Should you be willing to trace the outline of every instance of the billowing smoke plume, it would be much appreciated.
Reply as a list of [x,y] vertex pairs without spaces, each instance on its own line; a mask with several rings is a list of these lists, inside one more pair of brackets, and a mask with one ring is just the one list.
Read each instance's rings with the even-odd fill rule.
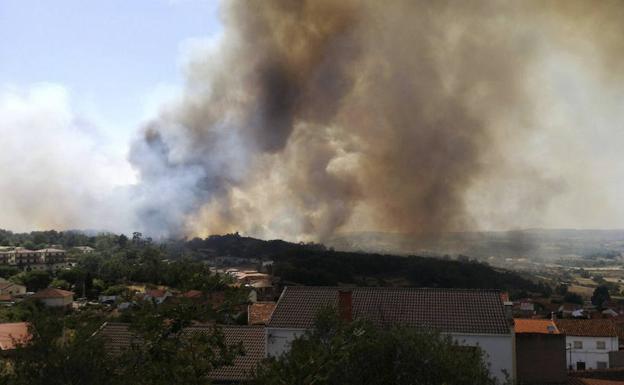
[[622,73],[624,45],[624,3],[573,1],[563,2],[437,1],[264,0],[224,2],[222,12],[224,34],[214,49],[193,60],[189,66],[187,91],[178,105],[170,107],[146,127],[132,148],[131,160],[139,172],[139,214],[150,234],[203,234],[239,230],[253,235],[321,239],[340,231],[369,229],[428,234],[490,225],[508,227],[525,223],[540,224],[539,216],[548,213],[550,198],[568,189],[575,172],[567,162],[554,162],[539,151],[539,142],[552,142],[568,122],[557,98],[566,94],[566,85],[557,83],[558,72],[583,74],[590,85],[614,81],[611,71]]
[[20,231],[28,231],[40,229],[86,229],[132,231],[134,223],[134,215],[127,205],[131,200],[127,190],[121,186],[133,180],[132,170],[124,160],[105,147],[96,127],[83,118],[72,109],[70,92],[62,86],[51,84],[38,84],[27,88],[9,87],[0,89],[0,227]]

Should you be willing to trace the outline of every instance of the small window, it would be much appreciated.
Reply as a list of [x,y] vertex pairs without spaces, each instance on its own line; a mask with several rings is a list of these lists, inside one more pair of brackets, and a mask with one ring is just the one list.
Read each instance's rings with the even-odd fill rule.
[[581,349],[583,348],[583,344],[582,341],[574,341],[573,344],[573,348],[576,349]]
[[607,362],[601,361],[597,361],[596,364],[596,368],[599,369],[607,369]]
[[585,362],[577,362],[576,364],[577,370],[585,370]]
[[596,348],[601,350],[605,350],[606,348],[606,342],[604,341],[596,341]]

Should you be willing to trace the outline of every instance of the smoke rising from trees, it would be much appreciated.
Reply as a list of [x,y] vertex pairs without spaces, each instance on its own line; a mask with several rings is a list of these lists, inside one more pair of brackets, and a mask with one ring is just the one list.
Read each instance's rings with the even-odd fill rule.
[[[509,2],[345,1],[260,1],[223,3],[224,35],[215,49],[194,60],[189,67],[188,89],[179,105],[170,108],[144,130],[144,136],[133,145],[132,162],[140,171],[144,201],[141,215],[156,232],[210,233],[240,230],[257,235],[322,239],[342,230],[365,229],[432,234],[447,231],[472,229],[480,223],[479,211],[492,217],[496,202],[483,202],[479,189],[487,191],[486,196],[504,195],[503,201],[523,202],[525,214],[546,210],[552,197],[568,189],[564,174],[555,175],[513,153],[529,144],[540,126],[552,124],[549,112],[539,110],[551,95],[532,82],[545,72],[547,56],[560,51],[579,57],[591,51],[597,55],[584,71],[601,75],[621,65],[622,27],[616,15],[622,15],[624,7],[616,2],[596,4],[583,2],[549,3]],[[517,182],[513,191],[501,194],[510,178]],[[513,202],[500,209],[505,213]]]

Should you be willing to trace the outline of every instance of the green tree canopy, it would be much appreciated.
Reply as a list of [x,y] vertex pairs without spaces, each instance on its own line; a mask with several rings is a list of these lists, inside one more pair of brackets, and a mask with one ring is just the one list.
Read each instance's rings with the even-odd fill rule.
[[11,278],[14,282],[25,285],[29,291],[37,291],[45,288],[49,285],[52,280],[50,274],[46,271],[30,271],[28,272],[23,272],[16,275]]
[[604,303],[610,300],[609,288],[605,285],[601,285],[597,287],[596,287],[591,298],[591,300],[592,304],[599,308],[603,307]]
[[87,313],[80,314],[64,319],[55,315],[51,310],[32,308],[32,313],[29,317],[32,337],[30,342],[12,351],[12,365],[2,365],[0,376],[0,383],[10,385],[81,385],[85,384],[100,385],[115,384],[113,375],[116,369],[114,362],[106,357],[103,341],[93,334],[102,322],[100,315]]
[[232,363],[235,357],[244,353],[241,345],[228,346],[219,327],[203,328],[199,330],[187,329],[198,315],[202,315],[201,320],[210,318],[210,313],[203,314],[201,309],[189,302],[159,311],[160,308],[147,306],[142,314],[135,318],[131,328],[138,337],[137,342],[119,358],[118,372],[124,383],[142,385],[163,385],[178,384],[201,385],[210,384],[209,374],[215,369]]
[[291,350],[281,357],[272,359],[258,368],[256,379],[257,385],[311,385],[389,384],[448,385],[483,385],[496,383],[489,375],[488,369],[483,360],[483,354],[480,349],[458,346],[450,337],[428,331],[399,327],[387,329],[379,329],[368,323],[360,321],[345,323],[339,320],[334,312],[326,311],[320,315],[313,330],[293,342]]

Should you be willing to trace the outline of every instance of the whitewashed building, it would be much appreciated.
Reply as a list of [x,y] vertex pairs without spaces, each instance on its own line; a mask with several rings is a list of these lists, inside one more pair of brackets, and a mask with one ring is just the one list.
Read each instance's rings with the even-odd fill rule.
[[609,352],[615,352],[619,350],[619,344],[617,331],[613,322],[609,319],[562,319],[557,321],[557,326],[561,332],[566,335],[566,357],[568,368],[572,370],[605,369],[610,367],[609,361]]
[[515,358],[514,333],[510,321],[506,316],[504,305],[499,291],[493,290],[446,289],[430,288],[376,288],[364,287],[345,290],[337,287],[285,287],[266,328],[267,346],[267,356],[278,356],[290,349],[290,342],[312,328],[317,313],[328,306],[335,307],[343,318],[352,319],[366,319],[382,327],[400,325],[431,329],[451,336],[459,343],[466,346],[478,346],[484,351],[492,375],[502,381],[508,376],[515,380]]
[[49,287],[45,289],[41,290],[34,294],[31,298],[36,299],[42,302],[45,306],[50,307],[68,307],[72,305],[74,293],[69,291]]

